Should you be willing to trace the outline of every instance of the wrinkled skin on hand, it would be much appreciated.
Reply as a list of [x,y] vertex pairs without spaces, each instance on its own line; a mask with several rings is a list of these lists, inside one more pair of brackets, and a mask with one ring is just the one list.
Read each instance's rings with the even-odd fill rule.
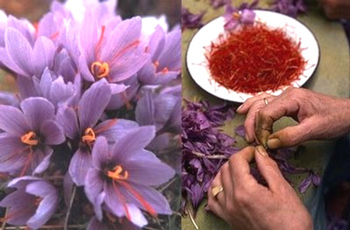
[[[293,189],[283,177],[276,163],[267,154],[261,145],[256,148],[252,147],[248,147],[230,157],[229,161],[223,165],[216,177],[214,179],[208,193],[208,208],[215,214],[231,225],[232,229],[247,230],[278,230],[282,229],[287,230],[291,229],[306,230],[312,230],[312,224],[311,217]],[[260,172],[267,182],[268,186],[264,186],[258,183],[250,173],[249,163],[254,159]],[[221,184],[224,190],[214,198],[211,192],[212,188]]]
[[331,19],[349,19],[350,17],[350,1],[346,0],[321,0],[320,2],[327,17]]
[[[245,122],[246,136],[247,142],[253,142],[255,138],[262,145],[271,149],[294,146],[300,144],[305,141],[310,140],[332,139],[342,136],[350,131],[350,100],[329,96],[311,91],[306,89],[289,87],[279,96],[272,96],[268,94],[261,94],[249,99],[237,109],[237,113],[247,114]],[[284,116],[291,117],[299,123],[298,125],[286,127],[279,131],[272,133],[272,129],[273,123]],[[266,106],[264,98],[269,102]]]

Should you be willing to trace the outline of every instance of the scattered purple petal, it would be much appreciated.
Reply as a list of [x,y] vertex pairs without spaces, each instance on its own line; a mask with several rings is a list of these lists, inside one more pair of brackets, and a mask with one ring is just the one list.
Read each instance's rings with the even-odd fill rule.
[[187,8],[182,7],[181,15],[182,21],[182,29],[197,29],[202,27],[203,26],[202,19],[204,15],[204,12],[198,14],[194,14],[190,12]]

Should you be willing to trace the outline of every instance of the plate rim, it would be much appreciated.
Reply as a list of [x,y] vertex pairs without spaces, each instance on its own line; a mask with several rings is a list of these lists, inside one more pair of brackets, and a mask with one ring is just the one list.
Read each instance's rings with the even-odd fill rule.
[[[276,96],[280,94],[287,88],[291,86],[289,85],[282,88],[273,92],[263,91],[259,92],[254,95],[246,93],[237,92],[232,90],[234,92],[243,95],[248,98],[244,99],[242,96],[241,99],[243,100],[231,99],[227,97],[219,96],[215,93],[211,92],[197,82],[196,78],[192,76],[191,71],[189,66],[190,64],[188,58],[188,54],[193,40],[200,31],[206,26],[210,23],[214,21],[225,17],[222,15],[208,21],[205,25],[196,31],[191,37],[186,51],[185,60],[186,68],[188,73],[194,82],[203,90],[207,93],[217,98],[228,101],[238,103],[243,103],[249,98],[262,93],[268,93]],[[309,31],[313,38],[316,42],[317,52],[318,50],[318,56],[315,60],[315,66],[310,74],[310,76],[305,78],[307,79],[301,83],[303,84],[295,86],[292,85],[293,87],[301,88],[313,77],[316,72],[320,63],[321,51],[319,41],[312,30],[305,23],[298,20],[290,16],[277,12],[266,9],[253,9],[254,12],[266,12],[284,17],[289,19],[287,20],[292,20],[298,23]],[[224,89],[231,90],[226,88],[222,86]]]

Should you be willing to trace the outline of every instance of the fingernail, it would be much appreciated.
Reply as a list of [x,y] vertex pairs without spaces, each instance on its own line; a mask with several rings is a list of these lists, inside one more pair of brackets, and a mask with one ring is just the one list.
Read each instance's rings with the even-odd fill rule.
[[267,144],[268,148],[272,149],[276,149],[280,147],[281,146],[281,142],[280,139],[276,138],[272,138],[267,140]]
[[261,155],[265,157],[268,156],[268,155],[264,147],[260,145],[256,147],[257,152]]
[[237,112],[238,111],[243,107],[243,104],[241,105],[237,108]]

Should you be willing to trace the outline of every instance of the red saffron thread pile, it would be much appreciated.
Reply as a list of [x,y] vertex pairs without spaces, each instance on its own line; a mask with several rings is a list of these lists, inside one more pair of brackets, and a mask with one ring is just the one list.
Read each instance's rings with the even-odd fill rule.
[[217,43],[212,43],[206,56],[208,62],[211,75],[214,80],[226,88],[245,93],[255,93],[268,90],[275,91],[281,87],[289,85],[301,76],[306,66],[306,62],[301,54],[300,41],[296,42],[287,37],[286,33],[280,28],[274,29],[270,29],[264,24],[260,23],[252,26],[244,26],[238,31],[220,36]]

